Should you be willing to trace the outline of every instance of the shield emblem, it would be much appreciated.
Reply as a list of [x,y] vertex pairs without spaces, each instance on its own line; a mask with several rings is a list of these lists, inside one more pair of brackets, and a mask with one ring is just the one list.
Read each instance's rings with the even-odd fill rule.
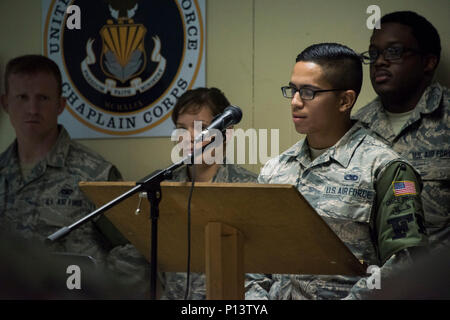
[[126,23],[112,24],[109,20],[107,24],[99,31],[103,41],[103,45],[100,64],[103,72],[110,77],[118,80],[124,83],[128,80],[133,78],[142,73],[146,66],[146,56],[144,44],[144,38],[147,30],[145,26],[141,24]]

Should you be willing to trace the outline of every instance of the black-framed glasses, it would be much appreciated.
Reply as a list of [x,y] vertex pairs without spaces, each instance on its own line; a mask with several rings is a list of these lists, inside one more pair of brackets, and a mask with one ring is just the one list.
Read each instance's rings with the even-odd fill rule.
[[301,98],[305,100],[311,100],[315,98],[316,93],[324,92],[337,91],[343,91],[347,89],[314,89],[306,87],[296,88],[298,87],[292,86],[282,86],[281,89],[283,96],[286,98],[292,99],[295,95],[296,92],[299,92]]
[[389,61],[397,60],[401,59],[406,52],[411,52],[421,54],[422,52],[416,49],[412,48],[408,48],[401,46],[391,46],[383,50],[379,50],[375,48],[373,48],[368,51],[361,53],[362,61],[365,64],[371,64],[375,63],[381,53],[383,56],[384,60]]

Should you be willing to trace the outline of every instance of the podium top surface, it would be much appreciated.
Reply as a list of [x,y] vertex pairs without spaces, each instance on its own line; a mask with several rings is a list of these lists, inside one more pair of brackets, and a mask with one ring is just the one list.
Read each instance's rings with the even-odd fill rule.
[[[291,185],[247,183],[199,183],[195,184],[191,204],[191,272],[205,272],[205,226],[210,222],[221,222],[240,230],[244,236],[244,271],[249,273],[318,274],[364,275],[364,267],[317,213],[312,208],[295,187]],[[161,182],[162,198],[160,204],[160,213],[158,221],[158,266],[161,271],[185,271],[187,258],[187,203],[191,183],[169,182]],[[139,192],[135,194],[107,211],[106,215],[130,242],[148,259],[150,255],[150,207],[146,198],[142,198],[139,215],[135,214],[139,201]],[[81,182],[80,187],[98,207],[114,199],[135,186],[135,182]]]

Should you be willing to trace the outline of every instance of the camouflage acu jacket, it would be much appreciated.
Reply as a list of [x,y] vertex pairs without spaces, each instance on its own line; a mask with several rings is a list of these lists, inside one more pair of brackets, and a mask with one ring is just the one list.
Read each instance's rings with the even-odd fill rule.
[[[270,160],[262,169],[258,179],[259,183],[278,183],[295,185],[308,202],[347,246],[358,259],[363,260],[369,265],[382,265],[393,253],[410,246],[423,245],[425,238],[420,223],[422,212],[420,200],[420,178],[416,172],[394,152],[381,142],[369,135],[369,131],[355,124],[338,142],[319,157],[311,161],[309,148],[306,139],[303,139],[279,156]],[[359,278],[355,277],[311,275],[273,275],[269,298],[274,299],[334,299],[345,298]],[[415,187],[414,193],[407,196],[395,197],[393,183],[408,179]],[[406,228],[407,232],[400,235],[398,229],[391,222],[402,217],[411,219]],[[389,170],[389,175],[386,181],[378,183]],[[379,195],[381,188],[383,192]]]
[[[21,173],[16,141],[9,146],[7,150],[0,155],[0,227],[12,233],[19,234],[25,238],[36,241],[43,241],[50,235],[62,227],[71,224],[95,209],[94,204],[87,199],[78,187],[79,181],[96,181],[119,180],[121,176],[118,170],[111,164],[95,153],[78,143],[71,140],[66,130],[60,126],[60,131],[57,141],[47,156],[36,165],[24,180]],[[52,245],[51,251],[89,255],[100,261],[104,260],[107,250],[108,242],[92,223],[88,223]]]
[[356,112],[353,118],[359,120],[363,125],[371,130],[377,137],[410,162],[420,173],[424,184],[422,195],[422,199],[425,218],[425,226],[428,232],[430,244],[434,247],[444,245],[450,246],[450,128],[450,90],[435,82],[427,88],[415,108],[409,119],[398,134],[394,134],[385,111],[379,97]]

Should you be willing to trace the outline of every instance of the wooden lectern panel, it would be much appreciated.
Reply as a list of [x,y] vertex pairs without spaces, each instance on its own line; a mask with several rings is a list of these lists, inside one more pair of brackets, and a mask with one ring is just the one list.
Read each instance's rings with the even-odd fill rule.
[[[244,183],[195,183],[191,205],[191,272],[205,272],[205,227],[208,222],[222,222],[239,230],[244,236],[244,272],[249,273],[317,274],[365,275],[364,267],[323,220],[311,207],[295,187],[291,185]],[[160,271],[170,271],[185,272],[187,260],[187,205],[190,183],[161,182],[162,196],[158,226],[158,267]],[[137,193],[106,212],[106,215],[130,242],[148,259],[150,255],[150,233],[149,204],[146,198],[142,199],[140,215],[134,214],[140,200]],[[135,186],[135,182],[81,182],[80,187],[97,206],[107,203]]]

